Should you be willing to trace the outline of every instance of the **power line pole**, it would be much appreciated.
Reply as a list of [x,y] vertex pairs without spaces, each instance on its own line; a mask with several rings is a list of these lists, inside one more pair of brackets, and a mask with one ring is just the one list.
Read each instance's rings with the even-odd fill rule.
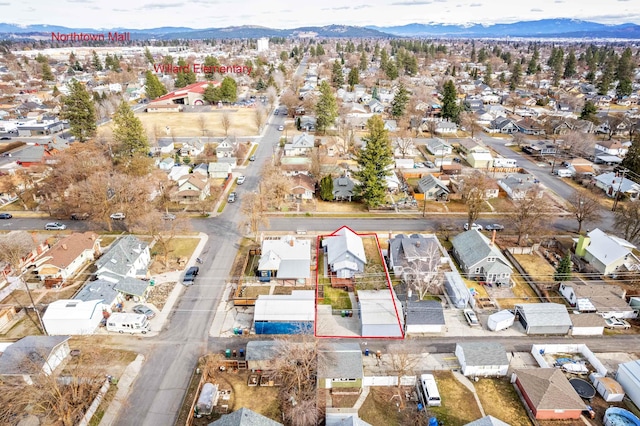
[[624,168],[620,171],[622,171],[622,177],[619,184],[614,196],[614,201],[612,209],[614,213],[616,209],[619,201],[619,193],[620,193],[623,182],[624,181],[626,172],[628,172],[628,169]]

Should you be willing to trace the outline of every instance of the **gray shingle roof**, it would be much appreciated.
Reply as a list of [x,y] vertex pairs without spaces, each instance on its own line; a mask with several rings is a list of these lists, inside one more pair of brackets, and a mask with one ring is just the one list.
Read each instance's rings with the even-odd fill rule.
[[490,240],[478,231],[473,229],[457,235],[452,239],[452,244],[458,255],[460,261],[467,267],[474,265],[486,258],[490,256],[496,257],[509,267],[512,267],[508,261],[496,246],[490,244]]
[[573,388],[564,374],[560,369],[548,368],[535,368],[531,369],[522,369],[514,370],[521,385],[532,404],[538,410],[582,410],[585,406],[584,402]]
[[521,304],[515,305],[516,309],[523,315],[529,327],[555,325],[573,325],[565,305],[553,303],[530,303],[528,304]]
[[125,276],[134,262],[140,255],[143,250],[147,247],[146,243],[131,235],[128,235],[121,238],[117,241],[95,262],[98,269],[105,267],[117,274]]
[[463,342],[456,345],[462,348],[466,365],[471,366],[490,366],[509,365],[509,361],[506,354],[506,351],[503,345],[499,343],[487,342]]
[[433,300],[424,300],[420,301],[409,301],[407,304],[406,321],[406,325],[444,325],[445,321],[443,308],[440,302]]
[[502,421],[490,415],[486,415],[488,416],[482,417],[482,418],[466,424],[465,426],[510,426],[509,424]]
[[319,350],[321,354],[318,361],[318,378],[344,378],[359,379],[363,377],[363,373],[362,352],[358,343],[332,343],[325,346]]
[[0,375],[8,375],[35,374],[40,372],[54,349],[59,345],[69,339],[69,336],[28,336],[23,338],[11,345],[4,351],[0,357]]
[[135,296],[143,296],[149,285],[150,282],[130,277],[123,278],[116,284],[115,289],[123,293]]
[[219,419],[209,424],[209,426],[282,426],[282,423],[277,422],[268,418],[249,409],[243,407],[229,414],[224,415]]
[[88,301],[101,299],[107,303],[114,301],[118,293],[119,292],[115,289],[116,283],[102,279],[99,279],[95,281],[90,281],[72,298],[75,300]]

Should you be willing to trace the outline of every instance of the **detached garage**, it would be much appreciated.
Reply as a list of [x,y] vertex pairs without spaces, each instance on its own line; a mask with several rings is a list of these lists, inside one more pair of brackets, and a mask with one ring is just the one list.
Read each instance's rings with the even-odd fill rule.
[[360,312],[361,326],[361,335],[364,337],[404,337],[403,327],[400,318],[403,317],[401,305],[393,293],[388,290],[360,290],[357,294]]
[[92,334],[99,325],[103,318],[103,300],[79,301],[81,300],[66,300],[62,299],[54,302],[49,305],[42,318],[43,323],[46,330],[49,335],[79,335]]
[[627,395],[633,402],[636,406],[640,406],[640,360],[630,361],[619,365],[616,377],[617,382],[621,385]]
[[315,314],[315,292],[312,290],[294,290],[291,295],[260,295],[255,303],[254,318],[255,334],[289,334],[312,333]]
[[533,368],[515,370],[512,376],[512,381],[520,391],[528,409],[532,412],[535,419],[579,419],[586,405],[574,389],[562,371],[554,368]]
[[565,305],[553,303],[533,303],[525,304],[515,305],[516,321],[519,321],[527,334],[567,334],[572,326],[572,322]]

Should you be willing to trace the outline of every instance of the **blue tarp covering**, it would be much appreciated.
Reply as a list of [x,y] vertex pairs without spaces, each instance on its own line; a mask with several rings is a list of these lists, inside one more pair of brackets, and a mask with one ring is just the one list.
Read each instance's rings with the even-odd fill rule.
[[313,332],[313,322],[279,322],[257,321],[255,323],[255,328],[256,334],[309,334]]

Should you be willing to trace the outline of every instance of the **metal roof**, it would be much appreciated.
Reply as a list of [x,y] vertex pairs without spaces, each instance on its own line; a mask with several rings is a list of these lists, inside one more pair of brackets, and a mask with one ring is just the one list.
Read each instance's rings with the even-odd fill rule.
[[529,327],[544,326],[571,326],[572,323],[565,305],[553,303],[530,303],[528,304],[519,304],[515,305],[516,309],[523,315]]

